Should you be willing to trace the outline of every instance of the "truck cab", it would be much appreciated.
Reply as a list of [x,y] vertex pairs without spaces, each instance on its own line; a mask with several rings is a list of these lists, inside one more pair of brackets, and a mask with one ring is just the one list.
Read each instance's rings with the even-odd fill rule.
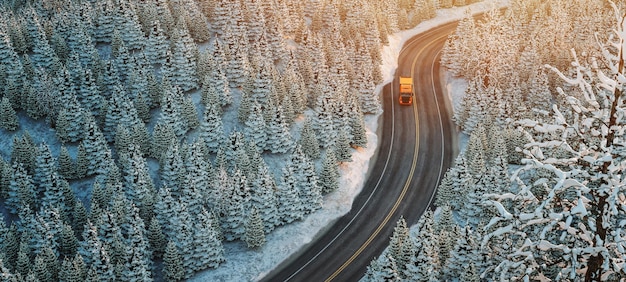
[[413,81],[412,77],[399,77],[399,85],[400,83],[399,90],[399,104],[402,105],[411,105],[413,101],[414,92]]

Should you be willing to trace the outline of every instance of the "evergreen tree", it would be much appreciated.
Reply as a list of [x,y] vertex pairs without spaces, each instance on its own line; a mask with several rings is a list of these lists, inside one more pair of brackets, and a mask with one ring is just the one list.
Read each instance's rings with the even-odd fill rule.
[[329,148],[326,151],[324,158],[322,162],[322,169],[319,175],[319,184],[321,188],[322,193],[325,194],[335,191],[339,188],[339,180],[340,176],[338,164],[336,160],[335,154],[333,150]]
[[190,204],[190,209],[193,214],[197,214],[201,212],[201,207],[208,199],[209,186],[214,184],[210,181],[212,180],[212,168],[207,161],[198,142],[193,142],[185,152],[184,163],[186,173],[186,177],[183,177],[183,183],[186,187],[183,191],[183,200]]
[[153,256],[156,258],[162,257],[165,251],[165,246],[167,241],[162,231],[161,225],[160,225],[158,220],[154,216],[150,221],[150,223],[147,234],[147,237],[149,241]]
[[198,127],[199,123],[198,114],[195,106],[192,101],[190,97],[182,97],[181,109],[182,115],[185,121],[188,130],[193,130]]
[[294,143],[291,136],[289,132],[289,128],[286,122],[281,108],[279,107],[272,107],[271,111],[270,118],[267,122],[267,134],[268,138],[267,145],[267,149],[273,153],[285,153],[293,148]]
[[4,162],[4,161],[1,157],[0,160],[0,197],[7,199],[8,193],[11,178],[13,173],[12,166],[9,164]]
[[38,281],[46,282],[50,282],[54,281],[52,278],[52,274],[50,270],[47,269],[47,266],[44,261],[43,256],[39,255],[38,254],[35,258],[34,263],[32,270],[35,276]]
[[103,118],[104,115],[103,110],[103,106],[105,101],[101,95],[101,91],[98,85],[96,80],[96,76],[92,72],[92,70],[87,68],[84,71],[83,75],[80,76],[80,85],[76,95],[78,100],[85,109],[91,111],[92,115],[99,118]]
[[403,274],[411,258],[415,251],[415,247],[409,233],[409,230],[403,217],[398,220],[392,236],[390,240],[388,251],[390,256],[393,258],[396,263],[397,271],[402,278],[404,278]]
[[162,163],[161,174],[161,182],[162,186],[168,187],[174,197],[180,197],[183,188],[184,180],[187,176],[187,172],[186,172],[182,158],[179,152],[179,146],[177,143],[173,142],[171,146],[168,148],[167,152],[164,157]]
[[[82,142],[85,152],[86,160],[88,161],[87,170],[87,174],[90,175],[102,173],[106,170],[106,166],[109,161],[111,161],[111,152],[103,135],[100,131],[92,118],[88,118],[86,122],[85,131],[85,136]],[[77,156],[77,167],[79,167],[79,160]]]
[[83,203],[77,200],[73,207],[72,216],[72,228],[77,236],[77,237],[82,235],[83,231],[83,227],[87,224],[88,215],[86,209],[83,204]]
[[6,96],[2,98],[0,105],[0,128],[11,131],[13,131],[17,129],[19,125],[18,119],[15,111],[12,106],[10,101]]
[[262,247],[265,243],[265,239],[264,224],[258,210],[254,206],[250,213],[246,222],[244,240],[249,248],[258,248]]
[[260,103],[253,102],[250,110],[250,114],[247,118],[245,122],[244,135],[249,139],[254,141],[256,145],[260,148],[266,148],[266,144],[268,140],[266,125],[262,111]]
[[43,195],[44,191],[50,191],[56,183],[57,173],[56,165],[56,161],[53,156],[48,145],[43,142],[39,147],[37,151],[37,155],[35,159],[35,166],[33,176],[33,181],[36,186],[36,192],[37,196]]
[[319,144],[311,125],[311,120],[307,118],[304,122],[303,126],[300,133],[300,138],[298,143],[301,147],[304,153],[311,159],[318,159],[320,156]]
[[74,168],[74,175],[77,180],[86,176],[89,168],[89,161],[87,157],[87,153],[85,149],[84,143],[80,143],[77,147],[76,158],[76,164]]
[[352,137],[349,141],[350,145],[363,148],[367,146],[367,139],[363,115],[358,109],[350,118],[349,121],[350,132]]
[[21,163],[27,171],[32,172],[34,168],[35,164],[35,160],[37,149],[28,131],[25,131],[20,138],[14,135],[13,142],[13,149],[11,152],[11,164]]
[[164,30],[161,28],[161,24],[159,20],[155,20],[151,23],[151,27],[150,29],[144,52],[145,52],[147,57],[151,59],[153,64],[160,64],[162,65],[165,61],[166,56],[168,47]]
[[282,169],[283,172],[281,182],[278,187],[276,194],[278,205],[277,217],[280,219],[279,225],[284,225],[303,218],[304,214],[304,208],[299,196],[297,181],[295,178],[295,173],[292,166],[288,166]]
[[272,175],[269,171],[267,165],[260,165],[258,168],[257,177],[252,181],[251,198],[252,205],[257,208],[262,220],[265,225],[265,232],[268,233],[272,231],[275,227],[279,225],[279,219],[277,215],[277,208],[278,204],[276,194],[277,187],[274,179]]
[[78,246],[78,242],[76,236],[74,235],[74,231],[71,226],[67,224],[63,224],[60,236],[59,255],[67,259],[73,257],[76,253]]
[[337,139],[337,133],[334,127],[333,116],[333,112],[331,99],[321,98],[317,100],[319,105],[315,107],[316,114],[314,118],[314,122],[312,125],[316,133],[317,138],[319,143],[322,147],[326,148],[333,145]]
[[182,263],[182,258],[175,243],[171,241],[169,241],[165,249],[165,253],[163,259],[163,274],[166,281],[179,281],[183,279],[184,275],[184,271]]
[[305,214],[310,213],[322,207],[322,192],[321,187],[319,184],[319,179],[314,165],[302,151],[298,144],[291,157],[291,164],[294,168],[295,176],[298,182],[298,193],[304,208]]
[[33,53],[31,57],[33,62],[36,66],[40,67],[48,71],[57,71],[61,67],[61,63],[59,58],[55,53],[52,47],[46,37],[45,32],[36,17],[32,18],[34,24],[37,31],[31,34],[33,42],[33,47],[32,51]]
[[134,146],[132,138],[128,128],[123,125],[119,124],[118,123],[116,130],[114,142],[115,147],[117,155],[120,156],[129,153],[129,147]]
[[186,28],[175,28],[172,34],[171,41],[172,43],[171,52],[168,52],[165,62],[163,65],[163,76],[168,78],[174,86],[180,87],[182,91],[188,91],[197,88],[198,84],[196,74],[196,59],[195,52],[197,52],[197,48]]
[[205,110],[202,121],[200,124],[199,137],[202,138],[209,152],[216,153],[225,141],[225,137],[222,119],[220,115],[220,110],[219,106],[215,105],[208,105]]
[[58,165],[57,169],[59,174],[65,178],[68,179],[74,179],[75,177],[75,165],[74,161],[71,157],[68,150],[66,146],[61,146],[61,147],[58,160]]
[[144,205],[146,197],[151,197],[155,190],[154,184],[149,174],[147,161],[136,147],[130,147],[131,152],[128,156],[128,161],[124,169],[124,185],[126,197],[140,210],[144,210],[149,208]]
[[36,196],[35,187],[31,176],[27,172],[21,163],[17,163],[13,167],[14,172],[9,185],[8,198],[4,201],[10,213],[17,215],[19,210],[23,207],[34,207]]
[[165,86],[163,97],[161,103],[161,113],[159,118],[159,122],[170,125],[177,137],[181,137],[187,132],[188,126],[185,118],[183,115],[183,106],[180,102],[182,99],[182,93],[180,92],[180,88],[176,87],[177,86],[169,87]]
[[154,127],[152,134],[151,141],[151,156],[157,160],[162,161],[168,149],[173,143],[176,139],[176,135],[174,131],[170,125],[159,121]]
[[15,263],[15,272],[20,274],[25,277],[27,276],[31,269],[31,261],[29,257],[30,255],[30,248],[28,244],[27,240],[22,239],[20,242],[19,251],[18,250],[17,260]]
[[194,248],[193,255],[195,264],[194,269],[196,271],[205,269],[206,267],[217,268],[224,260],[224,249],[218,233],[214,228],[215,224],[213,221],[216,220],[203,208],[197,216],[196,224],[194,224],[195,234],[193,241]]
[[128,128],[132,128],[135,124],[141,123],[137,111],[122,86],[118,85],[114,87],[113,95],[107,104],[107,110],[103,130],[107,141],[114,141],[117,126],[120,124]]
[[143,221],[139,216],[139,210],[131,205],[132,214],[129,226],[129,230],[127,234],[126,243],[127,248],[124,256],[126,259],[124,263],[121,280],[128,281],[152,281],[150,270],[151,260],[151,253],[148,241],[146,237],[146,232]]
[[337,160],[342,163],[345,162],[351,162],[352,160],[352,150],[347,139],[345,131],[341,131],[335,145],[335,149]]
[[224,215],[221,222],[222,231],[226,240],[231,241],[238,239],[242,239],[245,232],[245,223],[247,216],[248,204],[250,196],[246,177],[243,174],[239,169],[236,169],[232,178],[231,187],[225,187],[225,193],[222,197],[222,214]]

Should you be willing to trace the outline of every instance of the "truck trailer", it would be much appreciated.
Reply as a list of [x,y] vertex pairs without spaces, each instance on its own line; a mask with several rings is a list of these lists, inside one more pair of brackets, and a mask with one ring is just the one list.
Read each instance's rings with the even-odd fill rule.
[[413,100],[414,92],[413,80],[412,77],[399,77],[399,85],[400,83],[399,92],[399,104],[402,105],[411,105]]

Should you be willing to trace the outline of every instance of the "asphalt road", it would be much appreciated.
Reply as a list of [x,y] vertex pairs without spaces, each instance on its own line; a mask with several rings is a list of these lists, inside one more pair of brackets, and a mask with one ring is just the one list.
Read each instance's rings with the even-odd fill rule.
[[[456,150],[455,145],[456,129],[450,118],[449,103],[440,79],[440,52],[448,35],[454,31],[456,22],[431,29],[409,40],[401,52],[395,80],[384,87],[382,96],[384,111],[379,128],[379,148],[372,161],[369,176],[362,191],[355,199],[350,212],[339,219],[315,240],[267,275],[262,281],[357,281],[363,276],[370,261],[378,256],[386,246],[398,219],[403,216],[409,225],[415,223],[431,203],[437,185],[452,161]],[[411,74],[414,79],[416,97],[412,106],[399,106],[398,101],[398,74]]]

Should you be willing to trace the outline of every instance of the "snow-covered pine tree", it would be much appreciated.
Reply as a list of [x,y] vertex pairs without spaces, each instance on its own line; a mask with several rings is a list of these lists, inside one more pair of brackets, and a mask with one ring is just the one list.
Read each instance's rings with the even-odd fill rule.
[[285,153],[292,149],[294,145],[293,139],[289,131],[288,123],[287,125],[281,106],[270,107],[271,114],[270,115],[270,119],[266,121],[267,125],[267,133],[268,139],[266,148],[273,153]]
[[76,142],[81,140],[84,136],[85,120],[85,112],[77,100],[75,95],[69,95],[65,100],[62,108],[57,117],[56,128],[57,126],[57,135],[62,142]]
[[179,281],[183,279],[185,272],[182,263],[182,258],[176,245],[173,241],[169,241],[165,249],[165,253],[163,259],[163,273],[165,281]]
[[149,34],[144,51],[147,57],[151,59],[152,64],[158,64],[162,65],[165,61],[167,53],[168,47],[164,30],[161,28],[161,24],[159,20],[152,21],[152,25],[149,32]]
[[14,164],[18,163],[22,163],[25,169],[31,172],[34,168],[35,164],[35,160],[37,149],[28,131],[24,131],[20,139],[17,135],[13,137],[13,148],[11,152],[11,163]]
[[116,30],[119,30],[121,37],[130,50],[137,49],[142,49],[144,45],[144,34],[141,28],[134,3],[130,1],[119,1],[116,5],[115,12],[113,16],[113,21]]
[[16,51],[14,50],[12,42],[9,36],[4,31],[0,31],[0,61],[1,65],[5,66],[3,69],[5,84],[0,89],[4,90],[5,94],[11,103],[18,103],[22,102],[18,100],[19,96],[15,95],[17,93],[12,93],[14,89],[19,89],[22,84],[22,78],[24,78],[25,70]]
[[212,153],[216,153],[218,149],[223,145],[226,140],[223,127],[222,119],[220,113],[221,111],[218,105],[210,105],[205,109],[202,122],[200,124],[199,137],[203,139],[208,151]]
[[303,205],[303,210],[306,215],[322,207],[322,188],[319,184],[319,179],[314,165],[302,151],[300,147],[297,145],[291,157],[290,164],[287,164],[293,166],[293,170],[298,183],[298,194]]
[[104,123],[103,131],[108,141],[114,141],[116,131],[118,124],[120,124],[128,128],[130,128],[141,121],[133,104],[121,85],[113,86],[114,91],[111,98],[107,104],[107,110]]
[[254,206],[249,214],[245,225],[245,229],[244,240],[246,243],[248,248],[254,249],[262,247],[266,243],[264,228],[264,224],[258,210]]
[[232,180],[230,190],[226,190],[222,196],[222,212],[224,216],[221,221],[222,231],[226,240],[231,241],[239,239],[242,239],[245,232],[245,223],[248,213],[250,195],[246,177],[243,174],[239,169],[236,169],[231,179]]
[[11,131],[15,131],[19,125],[18,119],[15,111],[9,99],[5,95],[0,102],[0,128]]
[[43,28],[38,21],[37,17],[33,16],[32,18],[29,18],[34,26],[35,32],[31,33],[31,38],[33,41],[33,46],[31,58],[33,62],[36,66],[44,69],[48,71],[55,72],[59,70],[62,64],[61,64],[60,60],[46,37],[46,34]]
[[172,44],[170,52],[168,52],[162,71],[163,77],[167,77],[174,87],[175,86],[180,87],[182,91],[188,91],[197,88],[198,84],[196,74],[196,56],[197,48],[186,28],[176,27],[173,32],[171,39]]
[[51,191],[56,184],[58,178],[56,164],[56,160],[53,156],[48,145],[43,143],[38,147],[33,176],[33,181],[36,186],[36,193],[38,197],[44,196],[44,191]]
[[352,160],[352,149],[350,145],[346,135],[347,135],[344,131],[340,131],[337,140],[334,145],[335,146],[334,151],[336,153],[337,161],[341,163],[346,162],[351,162]]
[[61,147],[58,159],[58,165],[57,169],[59,174],[65,178],[68,179],[74,179],[74,168],[75,166],[74,161],[71,157],[68,150],[66,146],[61,146]]
[[322,167],[319,173],[319,183],[322,193],[325,194],[335,191],[339,188],[339,180],[340,176],[338,164],[334,151],[330,147],[326,152],[322,161]]
[[132,216],[131,216],[128,224],[129,228],[126,240],[125,260],[121,279],[125,281],[152,281],[151,272],[151,252],[149,247],[149,243],[146,236],[146,232],[143,220],[139,216],[139,210],[131,204]]
[[311,123],[311,119],[307,118],[304,122],[301,131],[300,135],[300,139],[298,143],[301,147],[304,153],[311,159],[315,159],[319,158],[320,154],[319,145],[317,138],[314,131],[313,131]]
[[96,76],[95,76],[90,68],[86,68],[80,76],[80,82],[78,90],[76,95],[78,100],[84,108],[89,110],[95,118],[103,118],[104,113],[103,112],[104,100],[102,96],[101,97],[101,92],[96,80]]
[[287,166],[282,169],[281,181],[277,188],[276,196],[278,201],[277,216],[280,220],[279,225],[285,225],[297,220],[301,220],[304,216],[304,209],[303,204],[300,199],[297,181],[295,177],[295,173],[292,166]]
[[250,113],[245,122],[244,121],[245,127],[243,133],[250,140],[254,140],[255,144],[260,148],[266,148],[268,139],[267,131],[267,127],[261,107],[261,105],[255,101],[253,101],[251,106]]
[[34,206],[36,197],[36,188],[31,177],[26,170],[22,163],[15,163],[12,168],[13,172],[8,189],[8,196],[4,203],[10,213],[17,215],[19,211],[22,207]]
[[196,271],[203,270],[208,267],[213,268],[217,268],[221,263],[225,261],[224,254],[224,249],[218,233],[214,228],[215,224],[213,221],[215,220],[203,207],[201,211],[197,216],[197,219],[194,225],[195,233],[193,242],[194,248],[193,255],[195,264],[194,269]]
[[159,117],[159,122],[167,124],[172,128],[175,133],[177,137],[182,137],[186,133],[188,128],[187,121],[183,115],[182,95],[180,87],[174,86],[169,87],[165,86],[163,95],[161,103],[161,113]]
[[161,185],[169,188],[172,196],[176,197],[180,197],[183,186],[183,183],[186,176],[187,175],[182,158],[180,155],[179,150],[180,148],[177,142],[171,141],[170,145],[165,153],[161,162],[161,170],[160,174],[161,178]]
[[68,258],[73,257],[76,253],[78,246],[78,241],[72,228],[71,225],[64,223],[62,227],[61,232],[59,235],[59,247],[58,251],[60,257]]
[[165,156],[165,154],[173,142],[177,140],[176,135],[170,124],[164,123],[158,120],[154,127],[151,138],[150,142],[151,144],[150,149],[151,147],[150,155],[161,162]]
[[149,242],[152,254],[153,254],[153,258],[160,258],[164,255],[165,249],[167,242],[165,235],[163,233],[162,228],[158,220],[154,216],[150,221],[146,236]]
[[418,222],[418,232],[414,242],[416,249],[412,256],[410,257],[410,261],[406,268],[404,275],[408,281],[428,281],[433,274],[437,279],[439,275],[438,241],[438,237],[435,233],[433,226],[433,214],[431,210],[427,210],[422,216]]
[[468,226],[466,224],[466,227],[462,229],[460,235],[456,238],[456,242],[442,270],[444,279],[452,279],[455,277],[461,277],[466,271],[469,264],[474,264],[475,270],[481,271],[480,269],[476,269],[477,264],[487,258],[481,257],[481,253],[477,250],[480,248],[480,240],[479,235]]
[[181,112],[184,120],[187,126],[187,130],[192,130],[196,129],[199,125],[198,113],[196,108],[191,98],[192,97],[182,97],[181,95],[180,100]]
[[227,37],[234,37],[234,41],[224,46],[225,47],[228,60],[226,66],[225,71],[231,88],[244,87],[250,78],[251,68],[247,50],[248,48],[247,43],[243,40],[245,35],[234,33],[233,29],[228,26],[227,25],[224,37],[228,42]]
[[251,196],[250,200],[252,205],[258,209],[261,218],[265,226],[265,233],[271,232],[275,227],[279,225],[279,219],[277,215],[277,207],[278,205],[276,193],[277,186],[272,174],[271,174],[266,165],[259,165],[258,170],[256,174],[256,178],[252,180]]
[[[106,165],[111,159],[111,153],[103,134],[100,131],[93,118],[87,118],[85,124],[85,135],[81,143],[84,148],[86,159],[88,163],[87,168],[87,174],[90,175],[103,173],[106,169]],[[77,157],[77,169],[78,167],[79,161]]]
[[394,231],[390,240],[389,246],[387,250],[389,255],[393,258],[396,263],[397,270],[399,277],[405,278],[404,275],[407,265],[416,250],[412,239],[409,233],[409,229],[403,217],[401,217],[397,222]]

